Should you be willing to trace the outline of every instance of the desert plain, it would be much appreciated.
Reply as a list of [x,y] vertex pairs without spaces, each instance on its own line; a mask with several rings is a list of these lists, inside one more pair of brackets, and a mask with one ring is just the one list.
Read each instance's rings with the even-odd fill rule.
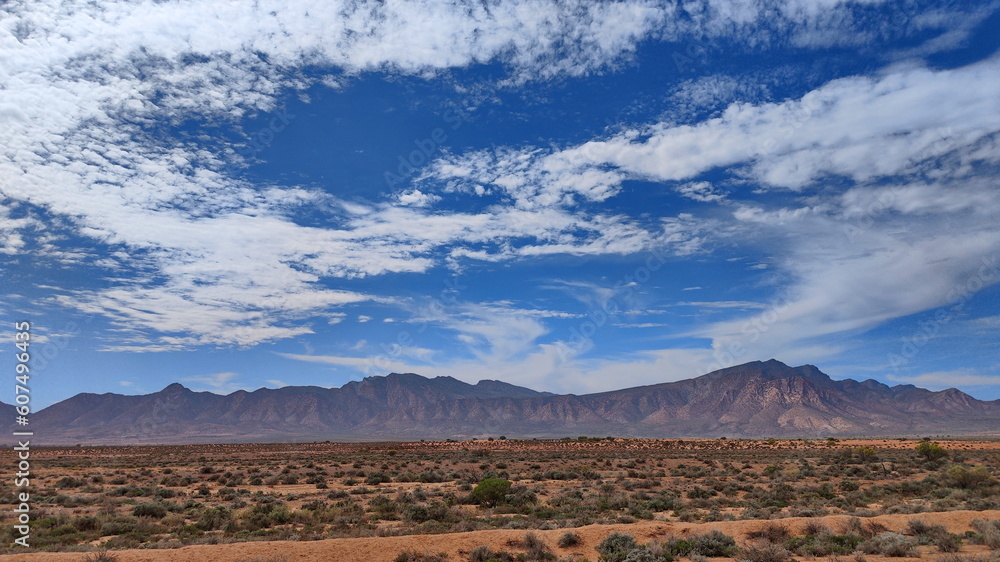
[[819,559],[846,562],[910,559],[983,562],[1000,560],[1000,441],[965,439],[636,439],[577,437],[554,440],[522,440],[497,437],[463,441],[38,448],[32,451],[31,549],[14,546],[15,487],[6,482],[2,493],[4,556],[19,560],[161,561],[202,560],[270,562],[317,560],[400,562],[552,560],[631,562],[710,559],[767,562]]

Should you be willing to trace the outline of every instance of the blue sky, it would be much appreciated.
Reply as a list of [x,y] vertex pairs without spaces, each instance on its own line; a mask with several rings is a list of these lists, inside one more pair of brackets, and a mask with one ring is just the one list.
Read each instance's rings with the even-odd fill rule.
[[487,377],[548,391],[582,393],[684,379],[734,364],[776,358],[792,365],[813,363],[832,376],[964,390],[982,399],[1000,399],[1000,200],[997,183],[1000,157],[1000,2],[842,2],[833,0],[648,2],[303,2],[129,1],[67,2],[11,1],[0,9],[0,250],[2,321],[12,355],[14,321],[34,322],[34,400],[44,406],[80,392],[152,393],[172,382],[215,392],[304,384],[328,386],[395,371],[476,381]]

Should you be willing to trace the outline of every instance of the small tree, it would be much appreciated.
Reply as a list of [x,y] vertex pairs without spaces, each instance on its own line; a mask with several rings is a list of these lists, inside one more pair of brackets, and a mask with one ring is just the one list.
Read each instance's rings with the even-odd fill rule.
[[618,532],[612,532],[595,547],[600,555],[599,561],[604,562],[623,562],[630,552],[638,548],[639,546],[632,535]]
[[980,487],[989,483],[993,480],[989,471],[986,467],[978,466],[970,468],[960,465],[953,465],[948,469],[946,473],[949,478],[957,487],[969,489],[974,489]]
[[916,447],[915,450],[928,461],[935,461],[948,456],[949,452],[935,442],[924,440],[919,443]]
[[504,499],[511,487],[512,483],[507,480],[499,478],[487,478],[480,482],[473,490],[471,494],[478,504],[488,507],[494,507]]
[[877,460],[878,456],[877,451],[874,447],[868,446],[859,446],[854,449],[854,452],[858,457],[861,462],[871,462]]

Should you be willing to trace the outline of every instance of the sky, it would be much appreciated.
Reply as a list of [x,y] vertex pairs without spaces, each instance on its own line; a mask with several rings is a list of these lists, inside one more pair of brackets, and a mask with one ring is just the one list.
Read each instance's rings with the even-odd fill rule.
[[32,397],[37,408],[83,392],[150,393],[173,383],[219,393],[294,385],[338,386],[368,376],[407,372],[465,380],[497,379],[539,390],[578,394],[685,379],[758,359],[815,365],[833,377],[963,390],[981,399],[1000,399],[1000,32],[1000,2],[777,0],[439,2],[15,0],[0,5],[0,339],[8,367],[14,363],[14,322],[32,322]]

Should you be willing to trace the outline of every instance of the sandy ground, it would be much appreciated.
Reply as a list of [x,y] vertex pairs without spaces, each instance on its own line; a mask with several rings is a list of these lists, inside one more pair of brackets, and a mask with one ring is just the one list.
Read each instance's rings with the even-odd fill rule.
[[[278,560],[297,561],[392,562],[399,552],[410,549],[430,553],[447,553],[451,562],[467,561],[467,552],[480,545],[487,545],[496,550],[520,551],[508,545],[508,541],[520,541],[526,532],[518,530],[487,530],[461,533],[374,538],[355,538],[300,542],[289,541],[257,542],[191,546],[166,550],[134,550],[114,551],[120,562],[173,562],[177,561],[222,562],[248,561],[258,557],[261,561]],[[630,533],[641,543],[671,535],[699,534],[715,529],[735,537],[741,544],[748,532],[761,529],[768,521],[748,520],[705,523],[692,523],[645,521],[631,524],[593,525],[571,529],[583,539],[580,545],[565,549],[556,547],[557,539],[569,529],[534,531],[561,557],[576,553],[596,562],[598,555],[594,548],[604,537],[614,531]],[[884,515],[862,519],[877,522],[892,531],[903,531],[910,519],[920,519],[932,524],[941,524],[954,533],[965,533],[973,519],[1000,519],[1000,510],[986,511],[956,511],[933,513]],[[818,518],[786,518],[779,521],[789,527],[793,535],[803,534],[802,529],[809,522],[821,522],[837,532],[851,516],[835,515]],[[78,553],[33,553],[2,556],[6,560],[45,561],[79,561],[86,555]],[[936,548],[923,547],[924,560],[936,558]],[[963,551],[980,551],[984,547],[964,546]],[[880,557],[868,556],[869,561],[876,562]],[[905,561],[894,557],[893,561]]]

